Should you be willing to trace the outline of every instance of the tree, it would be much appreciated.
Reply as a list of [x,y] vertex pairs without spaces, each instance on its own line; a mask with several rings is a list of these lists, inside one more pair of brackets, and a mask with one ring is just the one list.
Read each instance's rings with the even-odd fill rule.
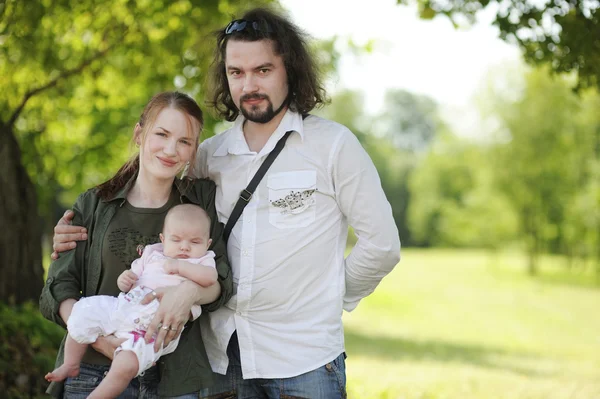
[[[543,250],[563,254],[571,244],[568,239],[569,213],[588,182],[595,176],[591,169],[594,159],[592,148],[597,136],[598,122],[591,122],[591,107],[586,108],[581,97],[571,91],[572,80],[557,76],[551,77],[546,69],[537,69],[526,73],[524,86],[518,96],[497,91],[490,92],[488,102],[500,124],[498,131],[498,144],[493,159],[495,163],[497,182],[517,213],[521,232],[529,258],[529,274],[537,274],[537,257]],[[590,212],[596,208],[591,207],[583,212]]]
[[[0,300],[15,303],[38,298],[42,286],[41,241],[41,215],[54,222],[54,198],[61,192],[72,201],[75,193],[101,182],[125,160],[132,127],[144,105],[155,92],[176,88],[200,99],[205,88],[200,77],[205,74],[212,56],[214,43],[207,39],[212,31],[226,24],[233,14],[237,14],[240,6],[226,0],[128,1],[96,2],[91,0],[17,1],[0,1],[0,129],[0,182],[3,192],[0,201],[0,225],[5,227],[0,234]],[[244,1],[244,8],[266,3],[270,0]],[[206,125],[211,126],[216,122],[209,117]]]
[[[497,11],[494,23],[499,29],[501,38],[509,42],[517,43],[523,50],[527,61],[533,64],[549,64],[554,72],[576,72],[579,78],[578,85],[582,87],[600,87],[600,5],[599,1],[573,0],[556,0],[548,1],[520,0],[499,1],[481,0],[456,0],[452,1],[436,0],[418,0],[420,16],[425,19],[430,19],[439,14],[448,16],[455,26],[464,23],[473,23],[478,12],[488,6]],[[407,4],[408,0],[397,0],[399,4]]]
[[488,144],[475,143],[457,137],[447,132],[438,134],[431,147],[419,162],[409,182],[411,201],[408,213],[411,230],[418,245],[429,246],[474,247],[497,249],[515,238],[517,227],[516,216],[509,202],[493,183],[494,167],[489,161],[489,154],[492,149]]
[[410,151],[422,151],[426,149],[434,138],[437,131],[442,124],[438,116],[438,107],[434,100],[426,96],[414,94],[404,90],[395,89],[389,90],[385,93],[384,110],[377,120],[379,128],[397,147]]

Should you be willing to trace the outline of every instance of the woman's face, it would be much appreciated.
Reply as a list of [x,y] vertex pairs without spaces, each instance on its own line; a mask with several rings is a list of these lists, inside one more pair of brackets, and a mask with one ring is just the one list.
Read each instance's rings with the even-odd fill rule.
[[158,115],[153,125],[147,133],[145,139],[141,143],[141,129],[136,129],[136,142],[140,143],[140,173],[156,179],[173,179],[193,157],[196,151],[197,133],[199,129],[199,122],[174,108],[165,108]]

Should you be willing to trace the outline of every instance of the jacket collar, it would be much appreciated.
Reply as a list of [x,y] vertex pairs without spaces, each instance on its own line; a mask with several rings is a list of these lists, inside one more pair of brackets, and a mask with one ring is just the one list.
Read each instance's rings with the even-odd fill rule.
[[[227,136],[220,146],[219,145],[212,156],[225,156],[229,154],[236,155],[242,155],[255,154],[249,149],[243,133],[243,125],[246,119],[240,114],[234,123],[233,127],[227,132]],[[269,139],[259,154],[265,154],[271,152],[280,138],[288,131],[292,130],[299,134],[301,141],[304,139],[303,124],[303,120],[301,115],[288,109],[285,114],[280,123]]]

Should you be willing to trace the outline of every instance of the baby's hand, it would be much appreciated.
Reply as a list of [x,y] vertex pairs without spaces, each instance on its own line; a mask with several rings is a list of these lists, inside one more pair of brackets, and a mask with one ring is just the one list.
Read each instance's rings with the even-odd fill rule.
[[129,292],[135,283],[138,279],[138,277],[134,272],[130,270],[126,270],[118,277],[117,284],[119,289],[123,292]]
[[179,261],[176,259],[171,258],[167,258],[164,263],[163,268],[168,274],[179,274]]

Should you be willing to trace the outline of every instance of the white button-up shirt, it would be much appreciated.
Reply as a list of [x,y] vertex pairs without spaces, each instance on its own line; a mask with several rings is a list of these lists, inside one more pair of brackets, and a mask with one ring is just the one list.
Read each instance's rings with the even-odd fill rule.
[[[220,222],[226,223],[241,192],[251,180],[263,161],[286,131],[293,131],[280,154],[263,178],[233,230],[228,242],[228,253],[233,272],[234,294],[226,306],[210,314],[210,323],[203,326],[203,338],[213,370],[224,375],[228,365],[226,348],[233,331],[238,331],[243,378],[284,378],[296,376],[319,367],[334,359],[345,350],[341,309],[349,311],[355,308],[361,299],[370,294],[382,279],[399,262],[400,244],[391,209],[383,191],[375,166],[354,135],[344,126],[311,114],[303,121],[301,115],[288,110],[279,126],[259,153],[250,150],[243,135],[243,117],[239,117],[232,128],[203,142],[200,147],[194,175],[211,178],[217,185],[216,206]],[[348,257],[344,258],[349,223],[359,239]]]

